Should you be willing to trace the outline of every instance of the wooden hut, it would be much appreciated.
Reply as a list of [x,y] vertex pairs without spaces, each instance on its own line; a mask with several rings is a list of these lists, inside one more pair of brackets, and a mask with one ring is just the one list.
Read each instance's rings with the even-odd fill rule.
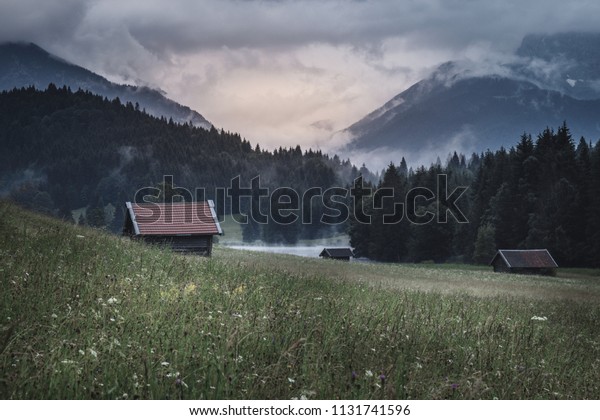
[[502,272],[524,274],[555,275],[558,266],[553,258],[550,254],[547,249],[530,249],[528,250],[498,250],[496,254],[490,263],[493,267],[495,272]]
[[322,252],[318,255],[322,258],[341,260],[349,261],[351,257],[354,257],[354,254],[351,248],[324,248]]
[[204,202],[158,203],[145,203],[141,204],[126,202],[127,210],[123,234],[135,238],[139,238],[149,243],[169,244],[174,251],[192,253],[210,256],[212,251],[213,236],[223,234],[214,209],[214,204],[212,200]]

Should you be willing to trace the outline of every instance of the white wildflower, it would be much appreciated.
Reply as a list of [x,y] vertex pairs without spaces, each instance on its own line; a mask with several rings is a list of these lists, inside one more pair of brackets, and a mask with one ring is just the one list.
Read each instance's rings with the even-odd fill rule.
[[300,400],[307,400],[311,397],[314,397],[316,394],[316,392],[311,390],[303,390],[300,395]]
[[291,383],[295,383],[295,379],[291,378],[288,377],[288,382]]
[[161,362],[161,366],[166,367],[167,367],[171,364],[169,362],[163,361],[165,362]]
[[373,377],[373,372],[370,370],[366,370],[365,372],[365,376],[368,377]]
[[545,316],[539,317],[541,316],[534,316],[530,319],[536,321],[547,321],[547,317]]
[[91,349],[88,349],[89,353],[94,357],[97,358],[97,352],[93,349],[89,348]]
[[118,300],[114,297],[112,297],[107,300],[108,305],[109,304],[114,304],[118,303]]
[[54,313],[50,316],[55,319],[58,318],[58,315]]

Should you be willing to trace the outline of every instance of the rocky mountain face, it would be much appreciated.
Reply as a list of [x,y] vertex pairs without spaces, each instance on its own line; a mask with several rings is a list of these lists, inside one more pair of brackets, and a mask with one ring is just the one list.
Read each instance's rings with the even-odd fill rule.
[[35,44],[19,43],[9,43],[0,45],[0,91],[34,85],[37,89],[45,89],[51,82],[59,87],[64,85],[69,86],[72,90],[83,89],[112,99],[118,97],[123,102],[139,103],[139,107],[151,115],[159,117],[172,118],[174,122],[185,123],[190,122],[195,126],[210,129],[211,123],[197,112],[165,97],[160,91],[146,87],[116,84],[93,72],[52,55]]
[[545,127],[558,127],[566,120],[575,138],[582,136],[591,141],[600,139],[600,34],[567,33],[549,36],[533,35],[525,37],[512,60],[495,66],[495,71],[487,74],[478,68],[478,63],[449,62],[442,65],[429,77],[417,83],[395,97],[381,107],[346,129],[344,134],[351,139],[344,151],[350,154],[366,151],[373,153],[378,151],[396,159],[403,155],[417,158],[427,155],[445,157],[447,153],[456,150],[468,153],[513,146],[524,132],[535,135]]
[[532,78],[548,88],[556,90],[578,99],[600,99],[600,33],[564,33],[555,35],[529,35],[524,38],[521,45],[516,52],[517,56],[524,58],[529,65],[523,65],[516,69],[526,76]]

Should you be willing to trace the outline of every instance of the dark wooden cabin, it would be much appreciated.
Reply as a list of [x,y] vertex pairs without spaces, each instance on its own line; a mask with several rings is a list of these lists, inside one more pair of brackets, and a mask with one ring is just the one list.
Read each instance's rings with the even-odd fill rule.
[[522,274],[556,275],[556,269],[558,266],[553,258],[550,254],[547,249],[532,249],[530,250],[499,250],[489,264],[493,266],[495,272],[502,272]]
[[127,212],[123,231],[123,235],[141,239],[149,243],[168,244],[175,251],[210,256],[212,251],[213,235],[222,235],[222,230],[217,218],[212,199],[205,202],[160,203],[145,203],[141,204],[126,202]]
[[341,260],[349,261],[351,257],[355,257],[353,251],[349,248],[324,248],[322,252],[318,255],[322,258]]

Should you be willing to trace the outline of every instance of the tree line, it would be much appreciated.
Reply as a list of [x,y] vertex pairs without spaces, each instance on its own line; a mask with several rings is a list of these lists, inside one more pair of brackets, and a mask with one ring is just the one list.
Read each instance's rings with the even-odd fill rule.
[[[326,188],[336,185],[345,185],[357,176],[360,171],[347,160],[329,156],[317,150],[303,150],[299,147],[279,148],[272,151],[264,150],[257,144],[253,146],[238,134],[212,128],[208,130],[148,115],[138,104],[122,103],[118,98],[110,100],[83,90],[71,91],[70,87],[50,85],[44,92],[31,87],[0,92],[0,193],[8,195],[25,206],[69,220],[75,215],[75,222],[120,232],[124,219],[124,202],[132,201],[139,188],[158,186],[166,175],[172,175],[176,185],[193,191],[197,188],[205,188],[205,199],[215,199],[214,190],[229,187],[231,179],[239,176],[245,184],[260,175],[262,185],[271,189],[284,185],[302,190],[317,185]],[[247,239],[294,242],[303,237],[318,237],[330,229],[321,229],[317,218],[314,224],[289,226],[272,225],[267,228],[243,228]],[[364,167],[362,172],[375,179]]]
[[[357,168],[348,161],[298,146],[267,151],[252,145],[238,134],[212,128],[208,130],[149,115],[136,104],[112,100],[81,90],[73,92],[67,87],[59,88],[51,84],[43,92],[32,87],[0,92],[0,194],[6,195],[28,207],[78,223],[120,231],[124,220],[124,203],[131,200],[140,188],[160,185],[165,175],[172,175],[176,185],[193,190],[198,187],[206,188],[207,199],[217,199],[212,192],[220,188],[228,188],[232,179],[238,176],[247,187],[253,178],[260,176],[262,186],[273,191],[282,186],[294,189],[301,196],[311,188],[356,187],[356,179],[362,177],[364,190],[393,189],[392,197],[363,194],[360,200],[345,199],[348,207],[357,206],[347,222],[342,218],[336,223],[322,223],[323,203],[316,199],[302,202],[300,212],[312,214],[311,222],[257,224],[251,220],[241,228],[245,240],[288,243],[346,232],[358,255],[380,261],[415,262],[424,261],[445,262],[449,261],[487,263],[497,248],[548,248],[559,264],[573,266],[600,266],[600,143],[592,144],[583,138],[575,142],[566,124],[555,130],[546,127],[536,138],[524,133],[514,147],[465,156],[456,153],[428,167],[409,168],[404,158],[398,165],[391,163],[379,177],[364,166]],[[416,197],[414,209],[407,206],[407,195],[416,188],[437,192],[440,174],[445,174],[448,192],[462,186],[468,189],[457,202],[469,223],[459,223],[443,202]],[[268,201],[252,197],[242,202],[242,214],[257,209],[265,213]],[[446,223],[414,223],[422,214],[450,214]],[[402,202],[405,206],[401,220],[384,221]],[[362,223],[353,216],[359,210],[370,216],[370,223]]]
[[[440,163],[407,171],[404,159],[399,166],[390,164],[377,184],[369,185],[374,188],[394,188],[395,195],[375,208],[372,195],[364,198],[359,205],[372,216],[372,223],[366,226],[354,218],[349,225],[350,240],[359,255],[380,261],[443,262],[447,261],[489,263],[497,249],[524,249],[547,248],[561,266],[600,266],[600,141],[594,145],[582,138],[576,144],[565,122],[557,131],[547,127],[534,140],[530,134],[525,133],[514,147],[472,155],[469,159],[454,153],[444,166]],[[461,223],[454,217],[449,217],[447,223],[416,224],[406,217],[394,224],[384,223],[383,216],[392,212],[395,203],[402,202],[411,189],[424,187],[435,191],[439,174],[447,174],[449,191],[461,185],[469,188],[459,199],[461,209],[469,223]],[[416,200],[415,214],[449,210],[442,204]]]

